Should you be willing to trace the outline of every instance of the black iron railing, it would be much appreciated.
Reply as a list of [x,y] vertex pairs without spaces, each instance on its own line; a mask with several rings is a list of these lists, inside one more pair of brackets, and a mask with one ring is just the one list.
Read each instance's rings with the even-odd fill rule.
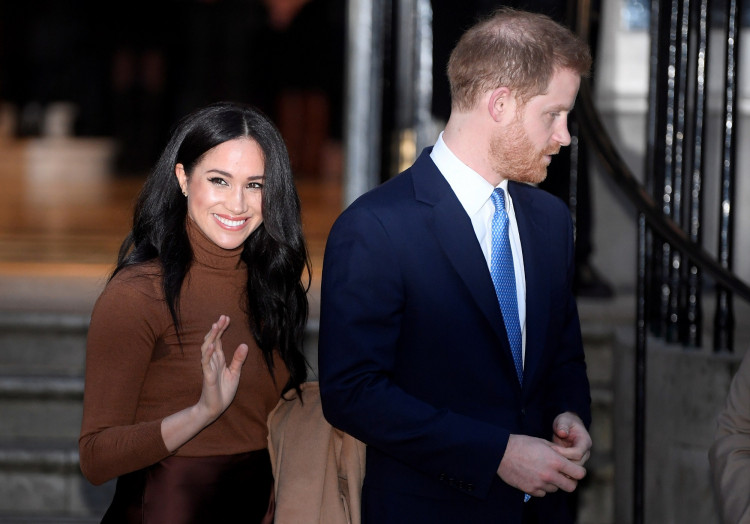
[[[720,165],[708,166],[705,162],[705,135],[707,115],[707,61],[713,2],[706,0],[652,0],[650,29],[651,41],[645,179],[642,184],[625,164],[601,122],[593,102],[590,85],[584,80],[577,104],[579,126],[583,137],[598,157],[607,173],[638,212],[638,251],[636,312],[634,478],[633,518],[636,523],[644,523],[644,485],[646,394],[646,345],[648,334],[691,348],[700,347],[702,339],[702,296],[705,290],[703,275],[709,275],[715,282],[716,304],[713,331],[713,351],[733,352],[734,334],[733,296],[750,301],[750,287],[732,272],[737,127],[738,117],[738,59],[741,13],[739,0],[726,0],[723,11],[723,23],[712,26],[721,28],[725,59]],[[703,188],[706,181],[720,183],[718,255],[713,257],[702,245],[704,215]],[[583,38],[589,35],[586,23],[591,7],[589,0],[577,1],[577,30]]]

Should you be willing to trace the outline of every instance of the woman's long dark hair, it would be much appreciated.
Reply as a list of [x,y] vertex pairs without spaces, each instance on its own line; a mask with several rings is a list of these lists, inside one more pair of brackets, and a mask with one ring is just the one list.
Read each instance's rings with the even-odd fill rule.
[[[299,198],[294,183],[288,155],[283,139],[274,124],[257,109],[230,102],[221,102],[207,106],[186,116],[177,123],[165,148],[143,187],[136,202],[132,229],[121,246],[113,276],[125,267],[157,259],[163,270],[163,289],[168,307],[179,335],[180,330],[179,307],[180,291],[193,257],[185,226],[187,204],[175,175],[175,164],[182,163],[188,176],[207,151],[229,140],[245,137],[257,141],[264,154],[265,180],[262,192],[263,223],[246,239],[241,257],[248,267],[247,300],[250,328],[272,375],[274,348],[278,350],[290,373],[290,378],[283,390],[295,389],[299,392],[299,385],[306,380],[306,363],[302,349],[305,327],[308,315],[307,291],[311,274],[308,254],[302,233]],[[307,284],[302,283],[303,272],[307,274]]]

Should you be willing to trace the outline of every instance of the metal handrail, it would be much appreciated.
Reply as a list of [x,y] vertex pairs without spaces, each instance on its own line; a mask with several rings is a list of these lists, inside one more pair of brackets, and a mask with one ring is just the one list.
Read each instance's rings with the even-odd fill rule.
[[665,240],[679,250],[714,278],[716,282],[728,288],[744,299],[750,302],[750,286],[724,267],[708,252],[700,245],[691,240],[683,229],[670,218],[662,213],[661,209],[623,160],[602,122],[596,109],[588,80],[583,78],[576,105],[576,111],[580,112],[578,122],[587,144],[591,146],[602,164],[613,180],[636,209],[645,216],[649,226]]

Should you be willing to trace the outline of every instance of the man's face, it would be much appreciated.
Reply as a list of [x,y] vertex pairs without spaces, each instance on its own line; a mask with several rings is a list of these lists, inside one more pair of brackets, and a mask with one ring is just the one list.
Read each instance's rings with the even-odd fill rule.
[[580,84],[580,76],[575,72],[568,69],[560,69],[555,72],[550,82],[546,93],[532,97],[525,105],[515,105],[515,118],[491,139],[490,148],[491,161],[495,172],[504,178],[516,181],[537,184],[543,181],[547,175],[547,167],[551,161],[551,155],[557,154],[562,146],[570,145],[570,135],[567,128],[567,117],[573,106]]

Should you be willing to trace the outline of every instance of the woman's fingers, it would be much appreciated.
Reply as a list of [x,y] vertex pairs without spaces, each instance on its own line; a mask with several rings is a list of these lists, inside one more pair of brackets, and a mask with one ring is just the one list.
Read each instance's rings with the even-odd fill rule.
[[239,374],[246,358],[249,350],[248,346],[245,344],[240,344],[236,349],[233,356],[232,361],[229,367],[230,372],[235,374]]
[[221,337],[226,330],[230,322],[230,318],[225,315],[221,315],[217,321],[212,324],[211,328],[204,338],[204,342],[201,347],[202,357],[202,365],[209,370],[221,370],[225,363],[224,354],[221,350]]
[[204,337],[204,342],[213,342],[221,337],[228,326],[230,322],[230,318],[225,315],[221,315],[217,321],[213,323],[211,328],[208,333]]
[[210,330],[204,337],[204,342],[202,346],[202,352],[205,354],[209,346],[213,345],[220,348],[221,341],[221,337],[228,326],[230,321],[229,317],[225,315],[221,315],[217,321],[213,323]]

